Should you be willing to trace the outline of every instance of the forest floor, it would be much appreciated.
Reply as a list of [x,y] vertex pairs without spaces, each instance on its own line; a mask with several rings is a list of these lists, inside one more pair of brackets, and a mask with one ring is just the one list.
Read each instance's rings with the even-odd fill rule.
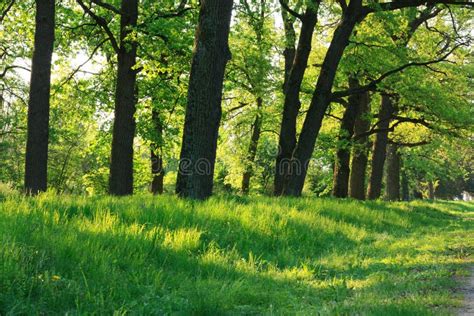
[[462,308],[464,301],[460,280],[467,277],[474,262],[473,252],[474,204],[442,201],[416,201],[408,203],[362,202],[346,200],[305,198],[297,199],[254,197],[216,197],[204,202],[184,201],[171,196],[156,197],[142,195],[126,198],[57,196],[49,193],[36,198],[0,194],[0,314],[182,314],[208,315],[237,314],[281,314],[324,315],[347,314],[372,315],[412,315],[453,314]]

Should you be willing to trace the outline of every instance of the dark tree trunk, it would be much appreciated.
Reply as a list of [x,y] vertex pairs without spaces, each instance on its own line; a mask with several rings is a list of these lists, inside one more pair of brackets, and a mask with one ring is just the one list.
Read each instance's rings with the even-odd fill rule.
[[414,199],[423,199],[423,195],[418,189],[414,189],[413,191],[413,195]]
[[164,189],[164,183],[163,185],[164,178],[163,159],[159,148],[153,147],[151,149],[151,159],[152,177],[153,175],[151,186],[151,192],[155,195],[162,194]]
[[288,13],[283,7],[281,10],[284,29],[285,39],[285,48],[283,54],[285,62],[284,66],[285,66],[285,74],[284,80],[283,89],[285,92],[290,71],[293,64],[294,59],[296,51],[295,47],[296,41],[296,33],[294,27],[295,18]]
[[228,45],[228,40],[233,0],[202,0],[198,28],[196,33],[195,46],[188,91],[188,103],[186,111],[183,139],[180,158],[181,158],[176,187],[176,193],[181,196],[196,199],[204,199],[212,195],[214,169],[215,163],[218,133],[221,116],[221,108],[223,81],[226,64],[231,57]]
[[[285,98],[281,125],[279,137],[279,149],[276,161],[276,165],[274,183],[274,194],[278,196],[282,194],[285,188],[290,166],[291,157],[296,145],[296,129],[297,119],[300,107],[300,101],[299,96],[301,85],[307,65],[309,56],[311,49],[312,38],[317,20],[317,8],[310,6],[304,14],[296,52],[290,68],[284,89]],[[290,60],[285,58],[285,68],[287,71]]]
[[408,201],[410,200],[409,185],[408,178],[407,174],[405,170],[402,170],[401,175],[401,181],[402,199],[404,201]]
[[55,0],[36,0],[35,36],[29,97],[28,110],[27,137],[26,152],[25,175],[25,192],[32,194],[36,194],[47,189],[48,137],[49,139],[49,121],[51,74],[51,64],[54,45],[55,15]]
[[[354,133],[354,127],[357,114],[363,98],[363,94],[354,94],[349,97],[348,104],[344,112],[341,123],[338,139],[338,146],[335,159],[333,182],[333,197],[346,198],[348,194],[350,169],[350,162],[351,140]],[[354,78],[349,78],[349,88],[357,88],[359,85],[358,80]]]
[[[388,135],[388,131],[380,133],[377,133],[376,140],[373,147],[372,168],[368,191],[368,199],[378,199],[381,193],[383,172],[387,148]],[[394,156],[394,162],[391,158],[393,148],[389,148],[390,154],[387,168],[387,198],[390,200],[400,200],[400,156]],[[411,20],[409,24],[409,28],[405,37],[391,36],[394,41],[401,41],[398,46],[405,48],[419,26],[432,17],[430,13],[432,9],[428,10],[423,13],[418,17]],[[390,117],[394,112],[393,104],[388,96],[382,94],[382,108],[380,114],[386,118],[378,127],[381,129],[386,129],[389,127]],[[408,183],[405,177],[404,178],[402,186],[404,189],[403,199],[408,201]],[[392,167],[395,174],[389,175],[392,171]],[[384,96],[386,101],[384,104]],[[381,120],[381,115],[378,119]],[[392,162],[395,164],[393,167]]]
[[242,179],[242,183],[241,190],[243,194],[248,194],[250,186],[250,180],[253,173],[253,167],[255,160],[259,141],[261,133],[262,118],[261,115],[260,110],[262,106],[262,99],[260,96],[257,100],[257,108],[258,110],[256,115],[255,120],[252,126],[252,133],[245,164],[244,171]]
[[386,181],[386,199],[390,201],[396,201],[400,200],[400,156],[398,150],[398,146],[394,145],[395,144],[390,144],[387,149],[387,158]]
[[382,99],[381,108],[378,117],[378,123],[377,128],[381,130],[376,134],[376,138],[373,146],[371,166],[371,173],[369,181],[367,197],[371,200],[380,198],[381,193],[384,167],[386,156],[386,152],[388,141],[389,126],[391,118],[394,112],[394,108],[390,96],[386,94],[382,94]]
[[163,183],[165,172],[164,173],[162,152],[163,140],[163,125],[160,117],[158,111],[152,109],[152,119],[155,129],[156,137],[156,141],[152,144],[150,149],[151,157],[152,180],[151,187],[151,192],[155,195],[163,193]]
[[126,38],[137,24],[138,14],[138,0],[122,0],[121,8],[120,39],[120,45],[118,53],[118,62],[117,77],[115,97],[115,117],[114,121],[110,170],[109,191],[110,194],[120,196],[133,194],[133,144],[135,133],[135,120],[134,116],[136,108],[137,93],[136,92],[136,81],[137,71],[132,68],[136,65],[137,42]]
[[349,196],[356,199],[363,200],[365,199],[365,192],[366,172],[368,160],[369,143],[368,136],[357,136],[359,135],[363,135],[370,129],[370,104],[369,93],[365,92],[361,98],[361,102],[355,123],[354,131],[355,135],[355,139],[353,144],[350,177]]
[[361,0],[352,0],[344,13],[342,20],[336,30],[323,62],[310,105],[304,121],[301,133],[291,161],[288,184],[284,191],[284,195],[296,196],[300,196],[303,188],[307,172],[307,170],[322,123],[326,111],[331,101],[333,83],[338,66],[356,23],[364,17],[361,8],[362,5]]
[[433,181],[429,180],[431,181],[428,181],[428,192],[429,196],[427,197],[431,200],[434,200],[435,198],[435,190],[434,186]]

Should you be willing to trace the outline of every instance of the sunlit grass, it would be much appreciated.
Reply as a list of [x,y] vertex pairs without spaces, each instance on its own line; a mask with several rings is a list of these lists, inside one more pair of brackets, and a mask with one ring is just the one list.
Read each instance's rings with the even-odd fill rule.
[[177,312],[183,314],[350,314],[397,315],[444,314],[453,312],[463,299],[452,291],[456,285],[454,276],[462,274],[466,266],[472,263],[474,205],[460,202],[431,202],[391,203],[302,198],[296,199],[217,197],[205,202],[184,201],[171,196],[153,197],[146,195],[129,198],[94,197],[71,197],[46,194],[37,198],[6,195],[0,207],[0,314],[68,313],[73,314],[169,314]]

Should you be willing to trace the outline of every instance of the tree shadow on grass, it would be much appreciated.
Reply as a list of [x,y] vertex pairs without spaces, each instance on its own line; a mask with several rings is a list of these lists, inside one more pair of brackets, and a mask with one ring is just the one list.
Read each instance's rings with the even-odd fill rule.
[[[347,269],[320,266],[331,273],[322,275],[316,271],[300,276],[292,274],[288,270],[300,267],[304,257],[310,257],[314,255],[309,248],[301,248],[293,265],[282,264],[286,259],[273,254],[272,264],[277,270],[266,265],[263,259],[252,263],[247,251],[263,252],[262,258],[278,248],[288,246],[278,241],[274,248],[269,247],[274,238],[255,231],[250,233],[246,239],[237,235],[246,233],[247,228],[236,222],[229,223],[236,230],[221,240],[219,236],[221,229],[227,229],[227,224],[213,218],[202,218],[212,227],[221,227],[212,234],[202,236],[200,248],[178,249],[162,244],[160,238],[148,238],[143,230],[135,235],[126,230],[135,223],[122,222],[106,231],[87,226],[77,228],[78,222],[66,221],[57,223],[41,218],[41,214],[18,214],[8,216],[3,214],[4,225],[16,226],[15,234],[11,238],[17,241],[19,247],[29,247],[44,254],[18,263],[26,271],[16,285],[19,289],[11,298],[34,309],[23,312],[52,313],[76,312],[83,313],[109,313],[120,311],[138,314],[155,314],[176,313],[209,315],[213,314],[235,314],[288,313],[300,312],[312,315],[323,310],[327,314],[347,313],[378,314],[383,311],[389,314],[409,311],[409,307],[416,307],[421,314],[430,311],[419,304],[410,304],[409,295],[421,296],[438,289],[414,288],[407,292],[410,282],[427,282],[409,276],[415,273],[443,268],[443,264],[395,265],[375,263],[366,267],[354,266]],[[314,228],[296,223],[289,223],[295,234],[286,236],[289,243],[298,244],[299,238],[298,232]],[[339,239],[329,233],[324,242],[335,241],[333,247],[344,245],[357,246],[353,241],[344,236]],[[374,283],[357,288],[353,288],[347,283],[351,280],[365,280],[374,277]],[[40,281],[38,275],[46,276],[61,275],[61,281]],[[196,228],[200,225],[184,225],[172,225],[169,230]],[[9,312],[10,303],[3,301],[0,305],[0,310],[5,313]],[[39,226],[29,227],[33,218],[39,216],[35,221]],[[371,301],[363,302],[364,294]],[[316,232],[310,230],[308,237]],[[306,245],[312,240],[303,240]],[[385,303],[388,298],[394,302]],[[239,237],[232,240],[232,235]]]
[[[410,203],[382,203],[378,201],[335,200],[327,198],[326,203],[322,202],[319,209],[313,211],[321,215],[339,222],[357,226],[370,232],[389,234],[395,236],[399,236],[404,235],[420,227],[429,228],[447,228],[454,224],[458,225],[461,218],[456,214],[451,214],[432,206],[424,205],[417,205]],[[295,202],[294,206],[301,211],[307,211],[309,206]]]
[[[343,314],[358,310],[365,314],[397,311],[395,303],[385,310],[380,302],[387,299],[384,293],[393,297],[404,297],[404,287],[411,282],[426,282],[409,276],[429,269],[438,270],[444,265],[423,264],[418,267],[377,262],[366,268],[350,261],[347,268],[321,265],[317,260],[329,252],[343,254],[362,246],[371,247],[371,240],[355,240],[339,229],[330,231],[323,227],[289,217],[281,228],[262,230],[243,222],[236,216],[220,217],[190,208],[187,202],[167,207],[152,202],[140,204],[119,200],[111,204],[90,202],[51,202],[43,208],[58,211],[59,220],[52,211],[50,217],[42,211],[27,214],[3,215],[5,226],[15,227],[15,239],[23,245],[45,254],[40,264],[27,258],[19,264],[28,266],[24,276],[16,280],[19,294],[11,294],[13,299],[21,299],[38,312],[47,310],[60,313],[70,310],[80,310],[85,312],[108,313],[119,310],[145,314],[149,313],[240,314],[302,311],[309,314],[324,310],[329,314],[339,313]],[[371,202],[361,202],[377,216],[365,218],[354,212],[354,217],[340,209],[331,209],[330,204],[324,209],[314,211],[317,219],[341,226],[346,224],[377,233],[388,232],[393,236],[412,236],[410,230],[422,226],[427,228],[452,229],[459,217],[431,206],[396,204],[386,206]],[[194,229],[201,233],[199,246],[194,248],[176,249],[171,246],[164,246],[162,237],[145,238],[145,233],[157,227],[169,232]],[[117,231],[103,231],[76,227],[81,220],[93,220],[108,212],[118,218]],[[385,278],[376,279],[375,284],[352,290],[347,284],[348,280],[365,280],[383,273]],[[374,309],[362,305],[359,297],[365,291],[372,296]],[[39,275],[60,274],[63,282],[38,281]],[[143,231],[134,236],[126,230],[134,226],[143,226]],[[406,277],[401,286],[391,286],[395,279],[390,275]],[[370,255],[382,259],[386,252],[375,250]],[[237,213],[241,201],[227,202]],[[6,313],[10,305],[0,301],[0,311]],[[305,272],[302,266],[313,262],[313,271]],[[300,202],[288,202],[288,212]],[[124,212],[128,207],[137,208],[136,212]],[[195,203],[196,208],[204,208],[206,204]],[[377,214],[389,215],[378,220]],[[404,218],[410,225],[403,225]],[[285,217],[284,211],[277,216]],[[343,209],[346,202],[340,202]],[[355,205],[351,200],[347,205]]]
[[[434,205],[428,205],[424,203],[420,205],[416,203],[397,202],[393,203],[382,203],[375,201],[364,201],[362,202],[356,202],[362,206],[368,208],[372,212],[380,213],[387,216],[386,219],[375,223],[368,223],[368,227],[372,228],[379,232],[384,231],[389,231],[396,234],[398,229],[403,234],[412,229],[421,227],[428,228],[448,228],[453,224],[458,225],[461,218],[458,214],[452,214],[440,209]],[[400,220],[406,223],[406,225],[398,225],[391,220]],[[367,221],[363,218],[359,218],[354,221],[361,221],[367,224]]]
[[424,201],[424,203],[431,203],[434,205],[442,205],[461,213],[473,213],[474,211],[474,203],[470,202],[458,201],[436,200],[433,200],[435,201]]
[[[120,310],[141,314],[168,313],[179,312],[205,315],[235,313],[260,313],[270,310],[296,310],[303,308],[315,311],[323,301],[332,300],[336,292],[330,285],[317,288],[280,273],[271,273],[257,263],[239,264],[239,254],[233,254],[217,248],[213,252],[205,249],[188,250],[176,250],[159,244],[153,239],[148,239],[141,235],[132,236],[125,232],[102,231],[90,231],[67,224],[62,228],[55,229],[47,224],[40,230],[24,236],[19,230],[14,237],[17,247],[29,247],[34,252],[41,252],[42,256],[27,258],[28,266],[19,286],[24,289],[11,296],[12,302],[2,302],[1,311],[8,314],[12,305],[20,302],[29,309],[22,312],[47,313],[77,312],[82,313],[109,313]],[[18,225],[27,225],[31,218],[22,214],[11,218],[3,217],[6,222],[10,220]],[[54,275],[59,275],[61,279],[53,282],[50,278]],[[304,305],[300,301],[304,296],[307,301]]]
[[[322,256],[324,253],[337,251],[344,252],[360,245],[360,241],[354,240],[342,230],[344,222],[338,222],[330,218],[320,217],[320,219],[336,228],[330,231],[319,225],[289,217],[284,214],[267,214],[271,216],[276,216],[280,218],[268,220],[272,227],[261,228],[251,217],[248,222],[243,222],[238,213],[240,202],[234,202],[226,201],[226,205],[233,210],[229,211],[229,216],[217,216],[211,212],[207,213],[205,210],[206,204],[199,202],[192,204],[185,203],[173,206],[163,205],[152,203],[144,203],[135,211],[130,211],[131,208],[137,208],[137,204],[124,200],[113,203],[108,204],[108,209],[103,208],[100,204],[94,208],[94,204],[70,202],[57,205],[52,202],[47,208],[57,211],[65,221],[83,218],[90,220],[107,212],[118,217],[121,222],[127,225],[140,225],[148,229],[159,227],[166,230],[195,229],[201,233],[201,241],[205,244],[214,243],[221,249],[234,250],[243,258],[248,259],[251,255],[263,260],[280,268],[290,268],[298,266],[302,258],[313,258]],[[255,215],[259,212],[257,208]]]

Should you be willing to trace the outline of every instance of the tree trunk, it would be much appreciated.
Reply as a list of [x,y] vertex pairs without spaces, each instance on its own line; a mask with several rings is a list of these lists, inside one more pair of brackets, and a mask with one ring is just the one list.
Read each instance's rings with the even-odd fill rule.
[[113,133],[110,170],[109,191],[110,194],[120,196],[133,194],[133,144],[135,133],[135,120],[134,116],[136,108],[136,101],[137,97],[136,88],[136,81],[137,71],[132,68],[136,65],[137,42],[132,39],[127,38],[131,33],[137,24],[138,14],[138,0],[122,0],[121,8],[120,39],[120,45],[118,53],[118,61],[117,78],[115,96],[115,116],[113,128]]
[[288,79],[293,63],[296,51],[295,47],[296,41],[296,33],[294,27],[295,18],[288,13],[284,8],[281,8],[282,17],[284,29],[285,39],[285,48],[283,54],[285,63],[284,66],[285,73],[284,74],[284,79],[283,90],[285,92]]
[[228,40],[233,0],[202,0],[198,28],[196,34],[195,47],[188,91],[188,103],[186,111],[182,145],[180,159],[181,157],[176,187],[176,193],[181,196],[196,199],[204,199],[212,195],[214,169],[216,155],[218,132],[222,112],[221,105],[224,73],[226,65],[231,56],[228,46]]
[[[413,189],[413,198],[416,199],[423,199],[424,197],[423,198],[423,193],[417,188],[419,187],[417,187]],[[419,186],[419,183],[418,184]]]
[[353,30],[357,22],[363,18],[361,7],[361,0],[352,0],[344,13],[342,20],[336,30],[323,62],[310,105],[303,126],[298,142],[293,154],[290,167],[288,184],[284,191],[284,195],[295,196],[300,196],[304,185],[308,167],[322,123],[325,113],[331,101],[333,83],[338,66]]
[[32,194],[36,194],[47,189],[47,174],[48,152],[50,97],[52,55],[54,46],[55,14],[55,0],[36,0],[35,36],[29,97],[28,110],[27,137],[25,171],[25,192]]
[[435,198],[435,188],[432,180],[429,180],[428,183],[428,195],[429,193],[428,197],[430,200],[434,200]]
[[163,167],[163,159],[161,153],[157,147],[152,147],[150,151],[151,153],[151,159],[152,177],[153,175],[151,186],[151,193],[154,195],[163,194],[164,186],[164,175],[165,175]]
[[400,156],[398,152],[398,145],[390,144],[387,149],[387,159],[386,182],[386,199],[390,201],[396,201],[400,200]]
[[402,199],[404,201],[409,201],[410,199],[409,186],[408,177],[406,171],[402,170],[401,175],[401,181]]
[[[290,164],[289,163],[296,145],[296,129],[297,119],[301,103],[299,97],[301,85],[307,65],[309,56],[311,49],[312,38],[317,20],[317,7],[309,6],[302,21],[301,31],[299,37],[297,49],[289,71],[284,90],[285,98],[281,125],[279,137],[279,151],[277,155],[274,183],[274,194],[278,196],[283,193],[289,173]],[[286,63],[288,67],[289,60],[285,59]]]
[[250,142],[248,150],[247,158],[245,164],[244,171],[242,179],[242,183],[241,190],[243,194],[248,194],[250,186],[250,180],[253,173],[253,164],[254,164],[257,151],[258,143],[260,138],[261,132],[262,119],[261,115],[260,110],[262,106],[262,99],[260,96],[257,100],[257,108],[258,110],[252,128],[252,133]]
[[350,177],[349,196],[356,199],[363,200],[365,199],[365,193],[366,171],[368,160],[368,155],[369,145],[368,136],[357,136],[362,135],[368,131],[370,127],[370,120],[369,116],[370,112],[370,102],[369,93],[367,92],[361,96],[361,102],[355,123],[354,130],[355,136],[355,140],[353,144]]
[[371,173],[368,188],[368,192],[367,194],[369,200],[378,199],[381,194],[384,165],[386,156],[386,150],[388,142],[389,124],[394,111],[393,103],[389,95],[385,94],[382,94],[382,102],[380,111],[378,117],[378,128],[381,131],[376,134],[376,138],[373,147],[371,167]]
[[[347,198],[349,186],[350,162],[351,139],[354,133],[354,128],[356,117],[362,102],[363,94],[354,94],[349,97],[348,104],[344,112],[341,123],[338,139],[338,146],[335,159],[333,182],[333,197]],[[358,80],[354,78],[349,78],[349,88],[357,88],[359,84]]]
[[152,120],[155,128],[156,136],[156,141],[150,146],[152,175],[151,192],[155,195],[163,193],[163,183],[165,172],[164,173],[162,152],[163,140],[163,125],[160,117],[158,112],[154,108],[152,111]]

